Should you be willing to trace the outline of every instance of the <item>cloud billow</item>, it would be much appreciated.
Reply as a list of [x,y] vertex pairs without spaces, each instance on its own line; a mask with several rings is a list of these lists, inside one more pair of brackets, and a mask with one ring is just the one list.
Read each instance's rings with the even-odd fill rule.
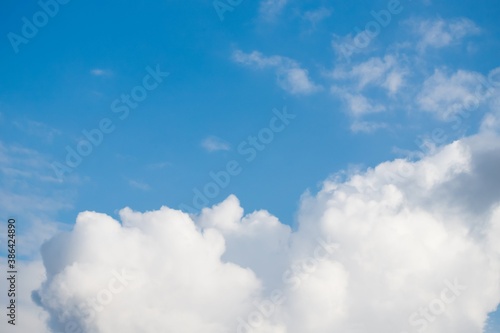
[[[39,304],[50,313],[52,330],[67,330],[70,324],[74,332],[235,332],[239,333],[360,332],[452,332],[461,333],[482,332],[489,313],[495,309],[500,300],[500,192],[480,186],[498,179],[498,167],[486,167],[498,162],[500,143],[496,134],[487,132],[446,145],[415,163],[403,159],[383,163],[372,169],[350,175],[347,180],[328,179],[317,194],[306,193],[302,198],[298,216],[298,227],[295,231],[264,210],[245,215],[236,196],[229,196],[225,201],[194,216],[165,207],[158,210],[142,213],[126,208],[120,211],[120,222],[106,215],[93,212],[81,212],[72,232],[60,235],[45,244],[42,252],[48,279],[35,294]],[[335,250],[320,260],[315,256],[321,244],[335,244]],[[472,197],[483,204],[480,211],[465,203]],[[117,277],[121,274],[129,278],[123,282]]]

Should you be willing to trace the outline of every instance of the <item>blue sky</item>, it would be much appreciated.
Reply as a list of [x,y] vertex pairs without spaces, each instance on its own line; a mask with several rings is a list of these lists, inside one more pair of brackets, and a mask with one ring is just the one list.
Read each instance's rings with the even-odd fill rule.
[[[305,188],[317,189],[317,184],[333,172],[355,165],[371,166],[394,157],[393,147],[414,150],[413,140],[432,125],[433,120],[400,108],[376,118],[393,123],[393,128],[369,134],[352,132],[349,127],[351,121],[339,102],[328,90],[331,81],[326,77],[335,67],[336,56],[332,46],[332,35],[346,35],[372,20],[369,11],[382,9],[388,5],[385,1],[345,5],[312,2],[292,4],[271,20],[261,18],[257,4],[244,1],[231,12],[225,12],[221,23],[212,3],[207,1],[194,6],[187,2],[156,2],[149,4],[107,4],[70,2],[61,6],[60,11],[28,44],[19,46],[19,53],[15,54],[8,42],[2,44],[4,60],[1,68],[3,132],[8,142],[22,142],[50,155],[57,161],[65,159],[65,145],[75,145],[83,130],[95,128],[103,117],[113,118],[109,105],[112,101],[142,81],[147,66],[159,66],[171,75],[124,121],[116,124],[117,128],[74,172],[81,178],[89,178],[78,187],[74,211],[88,209],[111,212],[133,201],[137,209],[152,209],[163,204],[175,206],[192,198],[192,188],[202,186],[209,180],[208,173],[224,166],[226,161],[236,157],[234,150],[208,153],[199,144],[205,137],[215,136],[234,146],[267,124],[273,109],[286,107],[300,119],[282,134],[220,194],[220,200],[231,193],[236,193],[250,210],[264,208],[293,224],[293,208]],[[411,42],[403,23],[412,18],[452,18],[465,16],[479,23],[485,31],[481,38],[475,36],[442,52],[431,52],[432,65],[466,69],[486,73],[497,64],[494,51],[498,44],[498,27],[491,12],[497,8],[493,2],[479,6],[464,2],[446,6],[442,4],[424,5],[415,1],[402,4],[403,9],[368,47],[375,49],[371,55],[383,55],[390,42]],[[273,70],[255,70],[243,67],[231,60],[234,50],[258,51],[267,56],[278,55],[292,59],[308,70],[311,78],[324,90],[305,95],[288,93],[276,85]],[[34,2],[31,7],[8,2],[10,15],[2,20],[4,32],[21,32],[20,18],[40,9]],[[45,142],[36,136],[11,125],[13,121],[42,123],[56,133],[51,142]],[[330,15],[314,24],[304,18],[305,13],[325,7]],[[148,164],[170,163],[161,168],[146,173]],[[147,191],[131,186],[131,180],[151,188]],[[463,53],[468,43],[478,50],[472,53]],[[95,69],[104,71],[101,75],[92,74]],[[264,192],[259,184],[269,184]]]
[[[297,226],[297,215],[304,192],[318,193],[327,177],[344,179],[357,172],[395,158],[417,159],[430,152],[416,144],[426,140],[439,147],[478,132],[492,105],[482,100],[466,118],[457,118],[455,104],[464,102],[479,84],[484,97],[490,87],[481,84],[499,66],[500,34],[500,7],[496,1],[400,1],[384,27],[374,19],[373,12],[386,11],[391,1],[330,2],[326,1],[242,1],[234,7],[225,2],[193,1],[73,1],[58,6],[57,12],[38,28],[38,33],[21,43],[13,41],[12,33],[23,39],[23,16],[30,21],[41,8],[37,2],[24,3],[8,0],[2,4],[0,31],[4,37],[0,45],[0,154],[2,166],[2,219],[15,214],[36,224],[36,231],[48,238],[58,230],[70,230],[79,211],[97,211],[118,218],[118,210],[128,206],[137,211],[155,210],[164,205],[174,208],[191,206],[200,211],[193,201],[198,189],[208,197],[206,206],[215,205],[234,193],[247,213],[264,208],[294,230]],[[98,128],[103,121],[114,129],[102,135],[88,156],[61,177],[53,167],[66,164],[67,148],[76,150],[87,132]],[[216,185],[217,194],[210,198],[205,192],[213,173],[227,172],[228,162],[240,171],[228,177],[227,186]],[[121,96],[135,92],[148,93],[122,120],[116,106],[125,106]],[[357,40],[370,22],[377,29],[366,45]],[[27,245],[33,239],[27,236],[23,258],[38,258],[37,246]],[[246,153],[253,135],[262,147]],[[33,225],[27,223],[19,232],[28,234]],[[152,72],[169,73],[156,80]],[[145,91],[144,80],[155,85]],[[287,113],[291,115],[286,122],[279,117]],[[260,137],[273,136],[265,144]],[[33,237],[34,245],[45,239]],[[232,8],[222,13],[223,5]],[[281,128],[273,131],[272,123]]]

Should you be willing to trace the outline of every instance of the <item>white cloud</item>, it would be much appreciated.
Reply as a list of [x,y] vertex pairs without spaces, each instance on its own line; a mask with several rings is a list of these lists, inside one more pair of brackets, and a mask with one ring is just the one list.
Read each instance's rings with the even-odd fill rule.
[[[369,133],[387,127],[385,123],[361,120],[363,117],[369,114],[382,112],[388,109],[386,105],[394,105],[393,100],[389,104],[387,97],[396,97],[401,90],[406,84],[406,77],[408,74],[408,69],[396,55],[389,54],[383,57],[373,57],[363,62],[347,66],[346,64],[337,64],[337,67],[328,74],[334,81],[330,91],[342,101],[345,106],[345,110],[353,119],[351,126],[352,132],[360,132]],[[386,93],[374,93],[374,90],[381,90]]]
[[[142,214],[126,208],[120,212],[121,223],[103,214],[84,212],[79,215],[74,230],[55,238],[43,247],[43,257],[48,279],[37,292],[40,302],[51,315],[53,329],[62,329],[67,322],[75,322],[86,332],[152,332],[169,331],[221,333],[246,332],[253,325],[255,333],[352,332],[366,330],[377,332],[413,332],[427,325],[426,332],[481,333],[489,313],[500,303],[500,139],[493,131],[452,143],[415,162],[400,160],[383,163],[372,169],[351,174],[347,180],[327,180],[317,195],[304,194],[298,214],[298,230],[293,232],[265,210],[246,215],[234,196],[194,217],[166,207]],[[115,274],[123,269],[133,277],[116,294],[106,290],[113,284],[117,287]],[[277,298],[273,290],[281,293],[280,304],[273,304],[268,300]],[[432,319],[426,320],[420,309],[428,308]],[[92,301],[97,310],[79,309]],[[449,284],[463,285],[466,289],[449,290]],[[330,242],[336,244],[335,251],[328,251]],[[446,314],[434,315],[443,308]],[[444,294],[449,301],[440,301]]]
[[355,82],[357,90],[360,91],[369,85],[381,87],[387,90],[391,94],[397,93],[404,83],[404,78],[407,74],[407,70],[400,64],[396,56],[392,55],[387,55],[383,58],[377,57],[373,57],[366,61],[349,67],[343,66],[337,67],[332,73],[332,77],[335,79],[347,79]]
[[[54,239],[43,248],[43,256],[49,280],[38,293],[42,303],[56,320],[53,324],[53,330],[63,330],[68,323],[74,323],[87,332],[96,331],[103,332],[158,332],[169,331],[196,332],[229,332],[230,327],[236,325],[236,316],[248,310],[253,296],[258,292],[260,283],[252,271],[220,260],[225,247],[223,236],[213,228],[201,232],[186,214],[165,207],[160,210],[144,214],[125,209],[120,212],[123,225],[105,215],[89,212],[80,214],[73,232]],[[105,298],[102,303],[98,300],[112,287],[120,291],[110,295],[111,301]],[[117,271],[125,281],[120,284],[116,280],[112,279]],[[62,247],[68,249],[67,256],[60,255]],[[83,311],[81,307],[91,307]]]
[[245,53],[240,50],[238,50],[233,53],[233,60],[238,63],[242,64],[246,66],[253,67],[261,69],[266,68],[274,68],[276,72],[277,82],[281,88],[291,94],[310,94],[315,92],[321,90],[321,86],[314,83],[309,76],[308,70],[301,68],[297,62],[288,58],[280,56],[273,56],[267,57],[258,51],[254,51],[250,53]]
[[210,136],[202,140],[201,145],[205,150],[209,152],[222,151],[227,151],[231,149],[231,148],[230,144],[220,138],[219,138],[215,136]]
[[413,31],[419,38],[417,45],[417,48],[421,51],[425,51],[428,47],[437,48],[441,48],[456,44],[468,36],[480,34],[481,30],[474,22],[466,18],[459,18],[446,20],[441,18],[430,20],[411,20],[409,23]]
[[436,70],[432,76],[426,79],[420,92],[417,97],[417,102],[420,108],[426,111],[432,112],[441,119],[448,119],[453,115],[457,113],[467,111],[475,108],[485,101],[488,96],[486,90],[490,88],[484,83],[488,80],[481,74],[474,72],[459,70],[453,74],[449,74],[442,70]]
[[259,9],[261,17],[265,19],[265,20],[272,21],[276,19],[281,13],[287,4],[289,0],[262,0],[260,3],[260,7]]
[[339,61],[340,60],[350,62],[351,56],[357,53],[365,52],[370,42],[366,42],[366,32],[362,31],[353,36],[351,33],[344,36],[333,34],[332,47],[336,54]]
[[352,93],[348,90],[344,89],[334,86],[331,90],[333,94],[337,96],[346,104],[347,112],[355,118],[359,118],[363,116],[368,114],[381,112],[387,110],[384,106],[373,101],[369,99],[363,95],[359,93]]

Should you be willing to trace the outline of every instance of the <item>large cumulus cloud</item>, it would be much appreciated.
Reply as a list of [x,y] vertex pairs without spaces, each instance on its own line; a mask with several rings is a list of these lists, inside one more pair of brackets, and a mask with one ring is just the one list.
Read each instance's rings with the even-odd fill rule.
[[73,231],[61,235],[46,243],[42,250],[47,279],[32,297],[50,313],[50,327],[57,332],[202,332],[317,333],[344,332],[444,332],[467,333],[482,332],[488,315],[500,303],[500,139],[492,131],[457,141],[439,149],[418,161],[395,160],[343,179],[333,177],[325,182],[317,194],[304,193],[298,215],[298,230],[292,230],[266,211],[258,211],[245,215],[236,197],[232,196],[195,216],[165,207],[160,210],[142,213],[126,208],[120,212],[120,221],[99,213],[85,212],[80,214]]

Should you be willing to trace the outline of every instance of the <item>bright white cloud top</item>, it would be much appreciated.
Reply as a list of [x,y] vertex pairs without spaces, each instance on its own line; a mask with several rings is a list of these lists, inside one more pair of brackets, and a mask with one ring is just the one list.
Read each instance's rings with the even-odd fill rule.
[[96,212],[81,212],[73,231],[50,240],[41,250],[48,279],[33,296],[51,315],[50,325],[54,331],[89,332],[233,332],[293,333],[306,332],[414,332],[418,331],[467,333],[482,332],[489,312],[493,311],[500,301],[500,200],[498,170],[490,167],[498,164],[500,141],[496,134],[487,131],[446,145],[418,161],[397,160],[384,163],[363,173],[350,174],[345,181],[335,177],[324,182],[322,190],[315,195],[304,194],[298,216],[298,229],[293,231],[264,210],[245,215],[237,198],[233,196],[196,216],[168,208],[142,213],[126,208],[120,211],[120,221]]

